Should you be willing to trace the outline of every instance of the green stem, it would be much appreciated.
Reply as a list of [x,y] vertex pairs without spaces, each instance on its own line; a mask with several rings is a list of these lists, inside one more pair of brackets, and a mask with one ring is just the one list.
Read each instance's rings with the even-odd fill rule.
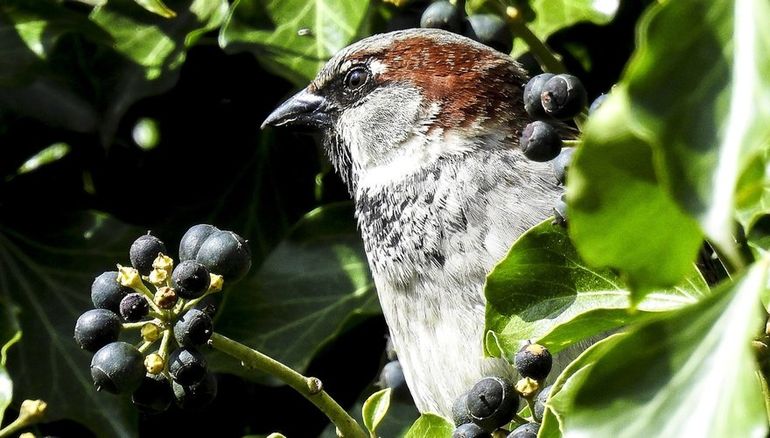
[[518,10],[513,7],[509,7],[505,10],[505,14],[510,24],[513,34],[524,41],[541,66],[544,71],[550,72],[556,74],[568,72],[563,64],[556,56],[552,50],[529,29]]
[[562,143],[563,147],[579,147],[582,142],[581,140],[577,139],[569,139],[567,140],[563,140]]
[[279,362],[257,351],[217,333],[213,333],[209,342],[212,347],[240,361],[244,366],[258,369],[278,378],[293,388],[316,406],[327,416],[345,438],[366,438],[367,435],[362,428],[340,405],[324,391],[319,389],[317,379],[308,378]]
[[28,421],[19,417],[11,423],[6,426],[0,430],[0,438],[10,437],[11,436],[20,429],[25,427],[29,425]]

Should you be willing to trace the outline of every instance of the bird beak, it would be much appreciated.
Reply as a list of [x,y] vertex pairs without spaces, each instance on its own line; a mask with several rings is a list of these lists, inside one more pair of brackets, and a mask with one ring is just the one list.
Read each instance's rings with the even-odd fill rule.
[[305,128],[318,129],[329,126],[331,122],[326,99],[310,92],[306,88],[290,98],[273,111],[262,124],[261,127],[263,129],[267,126],[280,127],[287,126]]

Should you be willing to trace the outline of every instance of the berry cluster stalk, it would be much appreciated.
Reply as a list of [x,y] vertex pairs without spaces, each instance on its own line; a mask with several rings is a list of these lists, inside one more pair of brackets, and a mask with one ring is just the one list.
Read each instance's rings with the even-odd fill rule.
[[293,388],[316,406],[326,415],[337,428],[344,438],[366,438],[367,435],[362,428],[340,405],[324,391],[320,388],[320,384],[317,379],[305,377],[292,369],[260,352],[217,333],[213,333],[209,341],[210,346],[240,361],[246,367],[258,369],[278,378]]
[[530,30],[523,19],[519,10],[509,5],[504,11],[512,31],[515,36],[521,38],[527,45],[532,53],[538,61],[544,71],[550,72],[555,74],[566,73],[567,71],[564,65],[556,56],[553,51]]

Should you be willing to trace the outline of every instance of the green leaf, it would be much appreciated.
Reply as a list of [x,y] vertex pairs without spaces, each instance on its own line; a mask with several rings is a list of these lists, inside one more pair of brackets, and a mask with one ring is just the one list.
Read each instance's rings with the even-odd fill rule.
[[708,287],[693,265],[690,269],[690,277],[678,287],[649,294],[631,313],[631,295],[623,281],[608,269],[593,269],[580,259],[562,226],[556,225],[547,220],[529,230],[516,241],[507,255],[488,275],[485,290],[487,300],[486,323],[486,352],[492,356],[500,356],[501,350],[509,360],[518,350],[522,341],[531,340],[545,345],[554,353],[582,340],[646,317],[651,313],[672,310],[695,302],[708,293]]
[[[256,274],[243,280],[225,293],[225,300],[215,322],[217,331],[263,352],[297,370],[304,370],[313,356],[323,345],[345,329],[354,319],[380,312],[363,247],[353,219],[353,211],[350,202],[320,208],[308,213],[268,257]],[[266,378],[253,370],[247,370],[227,357],[219,357],[212,365],[216,369],[256,379]]]
[[303,87],[313,78],[327,60],[339,50],[351,43],[365,23],[370,0],[273,0],[265,2],[260,0],[236,0],[221,31],[219,40],[221,47],[229,49],[250,49],[267,68],[275,74],[285,77],[299,87]]
[[[529,6],[535,13],[534,19],[527,24],[531,31],[544,42],[554,32],[581,22],[590,22],[598,24],[605,24],[610,22],[615,15],[619,3],[610,1],[604,2],[593,0],[533,0],[529,2]],[[512,56],[517,57],[529,50],[526,45],[521,39],[515,38]]]
[[564,369],[553,384],[546,407],[538,438],[556,438],[561,437],[564,418],[570,414],[576,388],[580,387],[588,369],[600,358],[604,355],[607,350],[626,335],[621,333],[612,335],[597,342],[589,347]]
[[99,31],[84,16],[51,1],[46,2],[18,0],[4,0],[0,5],[0,56],[0,84],[5,84],[29,81],[34,70],[39,70],[62,35],[72,32],[82,33],[94,38],[99,38]]
[[454,427],[451,422],[444,418],[434,414],[422,414],[407,432],[404,438],[451,438]]
[[[377,435],[381,437],[403,437],[420,415],[412,401],[402,401],[397,398],[391,397],[390,404],[388,408],[387,413],[377,427]],[[358,422],[363,422],[362,415],[363,401],[363,396],[347,411]],[[336,428],[333,424],[329,424],[324,430],[319,438],[337,438]],[[371,393],[371,389],[366,389],[365,394]]]
[[148,11],[152,12],[165,18],[172,18],[176,16],[176,13],[162,2],[161,0],[133,0],[140,6]]
[[741,175],[757,156],[764,157],[770,143],[770,58],[770,30],[766,25],[770,12],[770,3],[764,0],[714,0],[695,8],[693,2],[677,1],[658,3],[643,19],[639,32],[639,46],[621,83],[626,86],[629,94],[632,129],[653,147],[660,181],[664,183],[681,207],[698,220],[706,235],[735,261],[737,252],[732,234],[737,200],[735,190]]
[[6,302],[0,305],[0,313],[3,313],[0,317],[0,341],[5,342],[0,349],[0,422],[2,422],[5,412],[12,400],[13,396],[13,381],[7,369],[7,360],[8,350],[21,339],[22,335],[17,317],[17,310],[10,303]]
[[203,34],[220,26],[227,14],[228,4],[226,0],[174,0],[166,2],[176,13],[175,18],[166,18],[146,12],[131,0],[111,0],[104,5],[96,7],[90,15],[90,19],[104,30],[114,40],[113,48],[124,58],[125,62],[114,66],[115,83],[109,94],[110,98],[101,128],[103,143],[108,144],[121,118],[130,105],[142,98],[165,91],[175,84],[187,51]]
[[377,428],[385,417],[388,411],[390,405],[392,388],[386,388],[372,394],[364,403],[362,409],[362,416],[365,427],[369,430],[372,437],[377,437]]
[[[764,216],[770,214],[770,174],[765,164],[768,160],[768,155],[770,155],[770,148],[764,154],[754,157],[744,170],[738,182],[736,193],[736,198],[737,218],[746,232],[745,233],[750,242],[754,240],[752,234],[753,228],[757,221]],[[766,237],[765,234],[760,237]],[[766,248],[767,244],[762,246]]]
[[609,348],[588,371],[574,395],[572,410],[565,417],[565,436],[620,437],[660,436],[665,437],[693,436],[704,437],[738,436],[743,437],[766,437],[768,426],[755,358],[749,343],[762,327],[764,319],[758,300],[760,292],[767,288],[769,259],[756,264],[741,278],[730,284],[722,285],[710,298],[638,327]]
[[144,231],[123,224],[104,215],[93,213],[62,215],[52,213],[44,219],[25,217],[7,217],[0,229],[0,293],[2,302],[18,304],[20,325],[24,338],[8,355],[8,370],[14,379],[14,399],[42,399],[48,403],[46,418],[51,421],[66,418],[82,423],[98,436],[136,436],[136,410],[130,406],[127,399],[96,391],[91,380],[89,367],[92,354],[78,348],[72,337],[75,322],[79,315],[93,306],[90,299],[90,287],[94,277],[105,271],[114,269],[117,262],[128,264],[128,244]]
[[582,146],[577,151],[571,166],[567,192],[570,209],[570,234],[581,257],[594,266],[606,266],[621,270],[634,294],[632,298],[636,303],[650,290],[672,286],[682,281],[690,271],[701,243],[701,234],[697,223],[680,209],[661,185],[653,167],[653,151],[650,144],[629,129],[634,117],[625,89],[619,85],[612,92],[602,106],[589,120],[585,128]]

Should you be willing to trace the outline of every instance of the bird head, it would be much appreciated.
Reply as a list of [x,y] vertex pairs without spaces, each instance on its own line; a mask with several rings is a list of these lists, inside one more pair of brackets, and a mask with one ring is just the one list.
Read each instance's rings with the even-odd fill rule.
[[519,134],[528,120],[523,110],[522,87],[527,78],[521,67],[507,55],[462,36],[436,29],[411,29],[372,36],[347,47],[332,57],[309,85],[277,108],[261,126],[288,126],[322,131],[325,151],[353,194],[360,180],[374,183],[410,174],[435,161],[469,153],[479,148],[510,147],[518,142]]

